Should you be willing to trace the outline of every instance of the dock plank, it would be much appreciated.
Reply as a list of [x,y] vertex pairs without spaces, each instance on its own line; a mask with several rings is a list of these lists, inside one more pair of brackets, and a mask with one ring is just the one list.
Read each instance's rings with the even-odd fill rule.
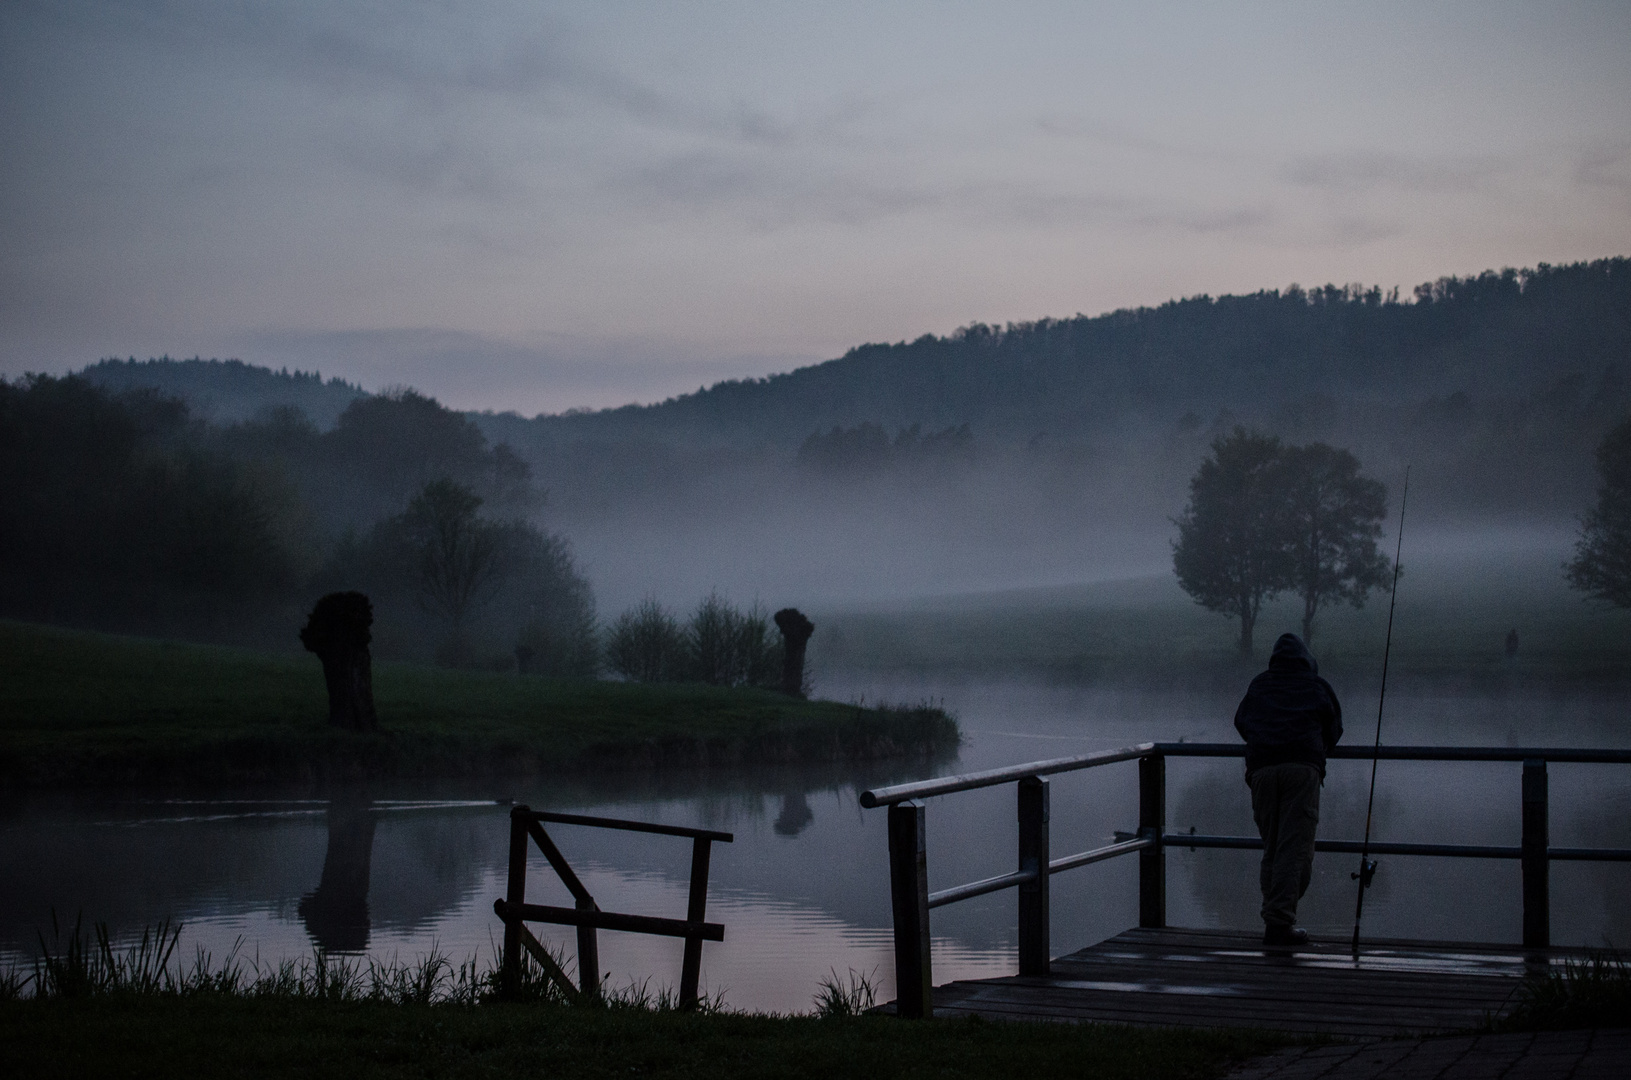
[[1435,941],[1367,940],[1357,961],[1347,940],[1317,939],[1294,950],[1266,950],[1255,933],[1173,928],[1134,929],[1052,961],[1048,977],[1005,977],[951,982],[934,989],[935,1016],[977,1015],[997,1019],[1191,1026],[1245,1026],[1366,1038],[1467,1030],[1512,1008],[1524,976],[1582,954],[1576,949],[1525,950],[1517,946]]

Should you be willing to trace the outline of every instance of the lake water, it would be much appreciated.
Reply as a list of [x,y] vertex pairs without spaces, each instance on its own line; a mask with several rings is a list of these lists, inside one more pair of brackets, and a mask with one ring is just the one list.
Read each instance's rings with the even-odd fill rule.
[[[821,693],[842,700],[944,701],[967,736],[958,758],[929,770],[872,767],[756,771],[733,775],[399,784],[342,793],[331,803],[304,792],[234,791],[207,796],[120,792],[12,796],[0,821],[0,962],[27,962],[52,917],[107,922],[120,941],[167,917],[183,923],[182,954],[205,948],[219,959],[233,947],[263,962],[310,955],[314,947],[410,961],[436,948],[453,958],[489,961],[502,929],[491,905],[504,891],[508,799],[541,807],[731,831],[736,841],[714,848],[707,917],[726,926],[725,942],[704,945],[703,984],[737,1010],[806,1012],[823,976],[869,973],[885,998],[893,995],[885,811],[860,809],[857,792],[878,783],[1058,756],[1149,740],[1233,741],[1230,719],[1237,694],[825,675]],[[1404,744],[1631,746],[1623,697],[1479,694],[1390,688],[1386,742]],[[1519,938],[1521,911],[1517,862],[1385,857],[1365,909],[1367,935],[1512,942]],[[1519,835],[1519,765],[1382,763],[1374,835],[1385,840],[1515,844]],[[685,911],[690,843],[676,838],[553,825],[550,831],[603,909],[681,918]],[[1010,785],[931,800],[927,809],[931,890],[1015,868],[1014,787]],[[1256,853],[1173,849],[1169,851],[1169,923],[1195,927],[1257,928]],[[1631,864],[1557,863],[1551,868],[1553,941],[1594,946],[1631,944]],[[1552,844],[1631,847],[1631,766],[1551,765]],[[1136,859],[1126,858],[1066,872],[1052,882],[1052,938],[1056,954],[1082,947],[1137,923]],[[1053,856],[1102,845],[1136,824],[1136,765],[1125,763],[1052,779]],[[934,910],[934,980],[1013,973],[1016,959],[1013,891]],[[1168,829],[1251,835],[1248,795],[1237,760],[1169,760]],[[602,932],[601,967],[615,985],[675,986],[682,944],[672,939]],[[1321,854],[1300,919],[1317,934],[1351,929],[1355,856]],[[1360,836],[1369,764],[1334,762],[1324,794],[1321,836]],[[569,895],[534,851],[527,899],[569,905]],[[1368,743],[1374,731],[1375,700],[1349,694],[1349,742]],[[574,953],[572,930],[539,926],[540,936]]]

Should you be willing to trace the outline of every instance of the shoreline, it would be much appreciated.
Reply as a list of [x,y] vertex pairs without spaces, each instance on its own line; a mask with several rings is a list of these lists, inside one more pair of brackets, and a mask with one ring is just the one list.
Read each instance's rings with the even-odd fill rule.
[[322,674],[315,658],[91,633],[12,622],[0,623],[0,678],[8,689],[0,708],[0,788],[177,786],[565,775],[587,771],[648,773],[836,763],[942,761],[954,754],[962,736],[953,718],[934,706],[869,706],[792,699],[768,690],[699,685],[573,681],[385,663],[375,665],[375,694],[382,725],[377,732],[350,732],[328,726]]

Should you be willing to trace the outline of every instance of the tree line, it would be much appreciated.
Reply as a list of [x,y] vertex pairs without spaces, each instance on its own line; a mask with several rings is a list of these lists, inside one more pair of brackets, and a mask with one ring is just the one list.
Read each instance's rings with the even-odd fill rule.
[[304,608],[325,591],[361,589],[375,598],[379,654],[465,665],[513,664],[524,655],[533,669],[558,674],[592,674],[599,666],[593,598],[565,540],[532,523],[545,496],[532,485],[529,466],[504,445],[491,446],[470,419],[412,391],[354,399],[330,431],[320,431],[296,408],[273,409],[249,421],[220,425],[195,418],[184,403],[149,389],[113,391],[79,377],[33,376],[0,384],[0,614],[97,628],[265,644],[290,638]]

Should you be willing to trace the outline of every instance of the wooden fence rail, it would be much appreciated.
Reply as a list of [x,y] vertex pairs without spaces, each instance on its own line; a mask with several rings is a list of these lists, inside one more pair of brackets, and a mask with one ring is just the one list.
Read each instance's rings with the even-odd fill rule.
[[[1134,746],[878,788],[860,794],[863,808],[887,807],[898,1016],[923,1017],[931,1012],[930,909],[1009,888],[1018,888],[1018,968],[1021,976],[1046,976],[1050,968],[1049,913],[1050,878],[1057,873],[1135,852],[1139,855],[1139,926],[1146,928],[1166,927],[1166,847],[1261,849],[1259,837],[1184,834],[1165,831],[1167,757],[1245,757],[1246,746],[1232,743],[1141,743]],[[1375,753],[1380,759],[1446,762],[1522,762],[1521,835],[1518,846],[1370,842],[1368,851],[1386,855],[1519,859],[1523,902],[1522,939],[1526,949],[1550,946],[1549,865],[1553,860],[1631,861],[1631,849],[1554,847],[1549,844],[1547,763],[1631,764],[1631,750],[1556,748],[1380,746]],[[930,893],[927,886],[926,811],[922,799],[1013,782],[1018,786],[1018,870]],[[1056,859],[1049,854],[1049,776],[1133,760],[1139,763],[1138,832],[1117,834],[1117,843]],[[1316,851],[1359,853],[1364,847],[1358,840],[1318,840]],[[1371,760],[1371,749],[1339,746],[1328,757],[1337,760]]]
[[[724,925],[704,921],[712,842],[734,842],[730,833],[625,820],[530,810],[526,805],[512,808],[507,894],[494,902],[494,910],[505,925],[501,979],[502,990],[512,998],[520,993],[521,951],[525,949],[566,996],[598,997],[601,991],[597,929],[685,938],[679,993],[680,1009],[693,1009],[698,1004],[702,941],[723,941]],[[684,920],[602,911],[543,827],[545,822],[683,837],[693,840],[687,916]],[[575,907],[567,908],[526,903],[525,892],[529,840],[537,846],[574,899]],[[579,984],[574,988],[566,973],[525,925],[529,921],[577,927]]]

